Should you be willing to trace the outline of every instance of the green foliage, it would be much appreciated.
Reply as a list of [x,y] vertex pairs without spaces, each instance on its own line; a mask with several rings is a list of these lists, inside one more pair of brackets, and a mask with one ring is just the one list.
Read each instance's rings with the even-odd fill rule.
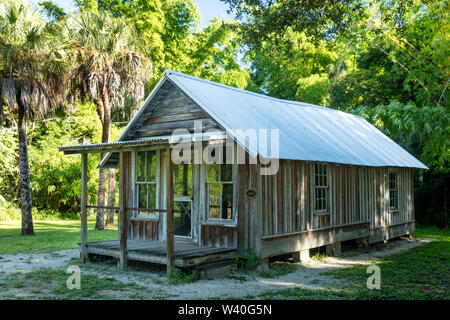
[[257,90],[251,83],[249,70],[245,70],[238,62],[243,46],[240,30],[236,28],[236,23],[232,22],[221,23],[218,18],[212,21],[210,25],[203,30],[198,31],[199,17],[197,5],[191,0],[148,1],[140,0],[132,2],[120,0],[97,0],[100,9],[104,9],[117,17],[129,20],[135,27],[143,44],[142,51],[151,58],[153,66],[153,74],[150,82],[152,86],[160,79],[163,69],[170,69],[186,73],[240,88],[246,88]]
[[242,272],[247,273],[256,269],[259,265],[260,264],[257,258],[257,254],[252,249],[248,248],[244,250],[244,256],[241,260],[239,257],[235,256],[233,258],[238,270],[239,268]]
[[20,209],[10,202],[6,201],[4,197],[0,194],[0,222],[4,222],[13,220],[17,220],[21,218],[21,213]]
[[239,88],[255,91],[259,89],[252,84],[249,70],[244,70],[239,63],[239,55],[243,53],[243,48],[242,40],[239,35],[239,30],[235,30],[236,24],[233,22],[222,23],[216,18],[210,25],[200,32],[195,34],[195,42],[192,44],[194,48],[189,56],[191,57],[190,64],[185,68],[180,70],[192,75]]
[[66,14],[63,9],[56,4],[51,1],[42,1],[38,3],[40,4],[41,9],[47,16],[49,18],[56,21],[64,17]]
[[320,42],[316,44],[303,33],[295,32],[288,28],[281,38],[277,33],[270,33],[265,41],[259,46],[251,47],[246,55],[246,59],[251,63],[251,67],[253,71],[252,77],[255,83],[265,92],[269,95],[285,99],[302,101],[322,105],[327,101],[331,78],[336,71],[333,65],[338,59],[339,47],[335,48],[336,51],[330,49],[324,41]]
[[419,176],[417,175],[414,182],[415,188],[414,204],[415,214],[415,218],[417,222],[426,225],[432,225],[444,228],[448,228],[449,221],[448,210],[446,206],[450,192],[449,185],[450,187],[450,173],[443,174],[439,173],[426,172]]
[[178,69],[175,67],[185,64],[187,59],[186,52],[188,45],[189,36],[188,31],[192,28],[196,21],[198,15],[195,4],[189,0],[175,0],[165,1],[157,0],[153,1],[141,0],[134,1],[116,0],[97,0],[98,7],[111,13],[116,17],[129,21],[136,29],[143,44],[142,52],[152,60],[153,68],[151,83],[153,86],[159,78],[165,68]]
[[404,147],[410,152],[419,156],[420,160],[436,172],[449,173],[450,151],[450,113],[448,109],[443,107],[418,107],[412,104],[404,104],[397,102],[393,102],[386,106],[381,105],[376,107],[360,107],[346,110],[360,115],[373,124]]
[[277,278],[280,276],[282,276],[296,271],[298,267],[297,265],[289,263],[272,263],[274,264],[270,264],[268,269],[267,270],[263,270],[259,272],[259,275],[266,278]]
[[[86,143],[100,142],[101,124],[95,110],[95,106],[91,103],[77,105],[77,111],[72,117],[64,118],[57,117],[48,121],[38,123],[33,133],[34,141],[29,150],[30,157],[31,183],[33,195],[33,205],[40,209],[51,209],[66,213],[69,215],[79,211],[80,199],[80,159],[76,156],[66,156],[56,148],[59,146]],[[96,167],[100,158],[96,154],[88,158],[88,172],[89,176],[88,187],[88,193],[94,200],[98,176]]]
[[360,10],[363,4],[366,5],[365,1],[349,1],[351,0],[334,1],[282,0],[275,1],[257,0],[221,0],[229,5],[237,13],[237,17],[243,20],[246,39],[249,43],[258,44],[266,39],[267,34],[274,32],[281,35],[289,27],[298,32],[306,32],[308,36],[312,37],[317,41],[331,37],[350,28],[354,16],[349,13]]
[[199,271],[195,269],[189,272],[186,272],[178,268],[174,267],[171,272],[168,276],[168,281],[170,284],[189,283],[197,281],[200,279],[200,275]]
[[314,254],[311,258],[313,261],[320,262],[326,258],[327,257],[325,253],[316,252],[318,253]]
[[[93,103],[89,102],[83,104],[79,103],[75,105],[76,111],[72,114],[59,116],[43,121],[36,122],[34,128],[30,132],[29,158],[33,204],[41,213],[45,211],[47,216],[60,212],[63,218],[71,217],[79,211],[80,199],[80,160],[78,156],[66,156],[58,150],[59,146],[67,145],[97,143],[101,141],[102,126]],[[0,148],[4,156],[0,158],[0,189],[3,201],[4,212],[15,212],[15,207],[18,203],[18,175],[16,147],[17,143],[17,132],[11,129],[0,128]],[[96,200],[96,187],[98,179],[98,171],[97,167],[99,160],[99,155],[91,155],[88,159],[88,194],[91,202]],[[111,139],[116,139],[121,131],[121,127],[113,125],[111,129]]]
[[[359,20],[355,25],[354,47],[357,51],[351,50],[357,66],[341,76],[332,91],[331,103],[334,108],[344,109],[350,107],[355,107],[362,104],[373,106],[380,104],[388,104],[394,100],[405,104],[412,101],[419,106],[436,106],[438,102],[442,106],[449,107],[450,92],[445,89],[450,72],[449,68],[450,62],[447,54],[449,43],[449,24],[443,21],[448,21],[448,1],[438,1],[431,3],[424,1],[416,1],[407,7],[403,7],[403,13],[396,17],[383,7],[384,1],[377,1],[365,10],[370,17]],[[402,6],[402,2],[398,2],[393,10],[398,9]],[[402,24],[396,24],[400,18]]]
[[313,74],[308,77],[303,78],[299,79],[297,83],[298,87],[296,94],[296,100],[312,103],[318,105],[325,105],[327,100],[330,84],[329,75],[325,73],[321,74]]
[[17,136],[17,131],[13,130],[14,129],[2,128],[0,126],[0,154],[2,155],[0,158],[0,193],[3,197],[0,199],[11,201],[16,200],[18,189],[16,186],[17,181],[19,172],[18,171],[16,154],[18,137]]

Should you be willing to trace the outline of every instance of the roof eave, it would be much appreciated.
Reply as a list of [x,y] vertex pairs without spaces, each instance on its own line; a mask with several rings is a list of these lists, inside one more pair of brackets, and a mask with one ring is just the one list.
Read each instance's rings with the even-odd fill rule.
[[97,153],[101,153],[122,152],[131,151],[140,148],[152,145],[165,146],[169,146],[169,140],[165,138],[157,138],[159,139],[126,141],[107,143],[93,144],[89,145],[85,145],[63,146],[57,148],[65,154]]

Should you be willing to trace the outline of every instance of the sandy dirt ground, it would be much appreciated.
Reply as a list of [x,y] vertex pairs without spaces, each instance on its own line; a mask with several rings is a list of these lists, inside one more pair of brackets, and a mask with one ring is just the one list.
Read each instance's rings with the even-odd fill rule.
[[[324,289],[328,287],[339,287],[338,280],[325,273],[336,268],[351,267],[358,264],[370,265],[379,258],[406,250],[428,243],[435,239],[397,239],[385,245],[350,251],[344,251],[340,257],[328,257],[318,260],[311,259],[307,264],[297,263],[298,267],[294,272],[275,278],[264,278],[255,274],[251,276],[246,275],[246,282],[233,277],[211,280],[200,280],[192,283],[169,285],[165,282],[164,269],[132,268],[126,272],[118,272],[116,265],[110,263],[109,267],[103,262],[90,263],[90,267],[82,267],[82,274],[91,274],[96,276],[113,278],[124,283],[133,283],[146,288],[153,293],[145,298],[150,298],[158,296],[170,299],[218,299],[252,297],[257,297],[260,292],[273,291],[297,287],[308,289]],[[0,258],[0,277],[13,277],[17,273],[27,273],[31,271],[43,269],[54,269],[65,270],[70,265],[76,264],[79,254],[78,250],[66,250],[50,253],[24,254],[2,254]],[[119,299],[128,299],[126,292],[116,292],[112,295]],[[15,291],[20,294],[20,288]]]

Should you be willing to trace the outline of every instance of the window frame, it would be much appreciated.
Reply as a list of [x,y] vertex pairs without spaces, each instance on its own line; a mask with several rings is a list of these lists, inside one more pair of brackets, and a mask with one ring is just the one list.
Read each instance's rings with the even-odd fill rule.
[[[389,212],[396,213],[394,212],[399,212],[399,185],[398,180],[399,182],[398,175],[398,171],[394,169],[389,169],[388,172],[387,176],[388,192],[388,206]],[[391,206],[391,191],[395,192],[395,206]],[[391,190],[391,174],[393,174],[395,178],[395,188]]]
[[[155,201],[156,209],[160,208],[161,204],[160,194],[161,182],[161,149],[144,149],[140,150],[137,150],[132,153],[133,171],[133,195],[134,193],[133,201],[134,207],[139,208],[139,191],[141,185],[155,185]],[[153,150],[156,154],[155,181],[138,181],[138,164],[137,164],[139,152],[148,152]],[[160,212],[149,212],[133,211],[133,217],[136,218],[148,220],[159,220],[160,216]],[[145,170],[147,171],[147,167]],[[147,156],[146,159],[147,162]]]
[[[208,167],[210,164],[203,162],[203,168],[205,193],[205,203],[206,201],[205,209],[206,207],[205,216],[205,223],[210,224],[226,226],[237,226],[237,212],[238,214],[237,205],[237,172],[238,167],[236,163],[237,159],[237,150],[236,145],[237,144],[233,143],[233,163],[228,165],[231,165],[231,181],[208,181]],[[214,218],[209,217],[210,210],[210,185],[217,184],[221,185],[221,192],[220,196],[222,200],[222,195],[223,185],[226,184],[232,185],[232,219]],[[222,208],[222,202],[219,207]]]
[[[176,184],[175,173],[175,166],[180,165],[184,164],[183,163],[179,164],[173,164],[174,186],[174,199],[173,197],[174,206],[175,208],[175,202],[189,202],[190,204],[191,225],[190,236],[186,236],[174,234],[174,236],[178,238],[189,239],[194,239],[194,227],[195,229],[194,222],[194,209],[193,204],[194,206],[194,200],[193,196],[194,192],[194,184],[195,186],[194,179],[194,165],[191,158],[191,163],[188,165],[191,165],[191,190],[190,195],[186,196],[186,195],[183,196],[175,195]],[[175,231],[175,223],[174,225],[174,233]]]
[[[330,214],[331,199],[330,194],[330,182],[329,165],[328,163],[314,162],[312,166],[312,179],[313,203],[313,211],[315,215],[326,215]],[[326,171],[325,174],[326,180],[326,184],[324,187],[323,185],[317,186],[316,183],[316,165],[324,166]],[[316,189],[323,189],[325,193],[325,199],[326,209],[316,209]],[[324,173],[320,173],[321,176],[324,176]]]

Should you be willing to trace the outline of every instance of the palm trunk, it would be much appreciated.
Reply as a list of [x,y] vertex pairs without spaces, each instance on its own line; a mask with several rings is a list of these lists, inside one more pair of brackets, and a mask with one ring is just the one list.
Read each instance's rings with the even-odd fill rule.
[[[108,197],[108,206],[111,207],[115,206],[115,169],[110,169],[108,170],[109,174]],[[114,209],[108,209],[107,211],[106,228],[110,228],[114,226]]]
[[33,221],[32,216],[32,203],[31,194],[30,175],[28,157],[26,124],[25,113],[25,109],[20,101],[20,97],[17,98],[18,106],[18,133],[19,155],[19,166],[20,178],[19,178],[21,202],[22,222],[22,235],[34,235]]
[[[102,143],[107,143],[110,139],[110,119],[111,115],[110,112],[110,108],[109,97],[105,79],[103,87],[102,98],[103,109],[102,130]],[[102,168],[99,171],[99,180],[98,197],[98,201],[97,205],[100,207],[104,207],[105,205],[106,194],[107,170]],[[103,230],[105,225],[104,220],[104,209],[100,208],[97,211],[95,230]],[[101,156],[102,160],[105,154],[102,154]]]
[[[97,210],[96,221],[95,229],[98,230],[103,230],[104,228],[104,210],[105,209],[101,208],[105,206],[106,182],[107,176],[106,177],[107,170],[105,169],[99,169],[99,176],[98,199],[97,204],[100,208],[98,208]],[[102,154],[101,159],[103,159],[104,154]]]

